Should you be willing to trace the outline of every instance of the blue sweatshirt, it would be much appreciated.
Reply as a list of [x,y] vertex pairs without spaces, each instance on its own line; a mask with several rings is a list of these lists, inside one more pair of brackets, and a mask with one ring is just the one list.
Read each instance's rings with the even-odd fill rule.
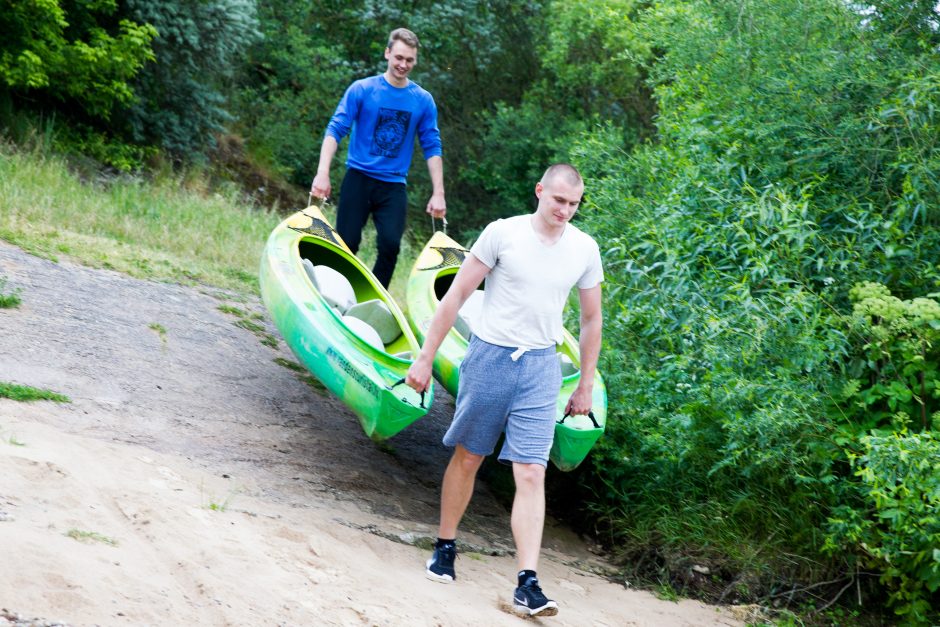
[[437,109],[431,94],[412,81],[404,88],[393,87],[382,74],[356,81],[347,89],[327,127],[326,134],[335,138],[338,144],[352,130],[346,165],[379,180],[400,183],[405,183],[414,150],[414,140],[416,133],[426,159],[442,154],[440,134],[437,124]]

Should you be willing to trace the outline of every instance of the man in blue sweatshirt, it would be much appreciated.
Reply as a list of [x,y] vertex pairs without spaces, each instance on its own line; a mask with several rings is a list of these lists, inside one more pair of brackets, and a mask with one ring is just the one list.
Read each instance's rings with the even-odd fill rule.
[[336,230],[354,253],[358,251],[362,229],[371,215],[377,232],[377,256],[373,272],[386,288],[390,283],[396,263],[405,226],[407,202],[406,181],[417,137],[427,162],[432,185],[432,194],[425,210],[434,217],[443,218],[446,213],[440,133],[437,124],[437,110],[432,95],[407,77],[417,62],[418,38],[409,30],[400,28],[391,32],[385,52],[388,67],[383,74],[355,81],[346,91],[329,122],[321,148],[318,168],[310,191],[314,197],[326,199],[332,191],[329,170],[340,140],[351,132],[346,174],[341,185]]

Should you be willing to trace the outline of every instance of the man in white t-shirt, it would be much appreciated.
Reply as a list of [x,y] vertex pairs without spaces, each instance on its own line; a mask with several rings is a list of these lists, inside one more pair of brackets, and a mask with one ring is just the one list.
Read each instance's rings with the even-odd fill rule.
[[592,238],[569,223],[581,201],[584,185],[578,170],[566,163],[549,167],[534,188],[539,204],[534,213],[496,221],[487,226],[468,254],[430,323],[425,344],[405,379],[412,388],[423,392],[430,383],[434,356],[464,302],[486,278],[482,311],[474,321],[473,336],[460,370],[455,416],[443,442],[455,449],[443,479],[438,539],[426,571],[427,577],[447,584],[455,580],[456,529],[469,503],[477,471],[504,431],[506,435],[498,460],[512,465],[516,488],[511,520],[519,568],[513,606],[520,614],[550,616],[558,613],[557,603],[543,595],[536,574],[545,516],[544,479],[554,432],[556,402],[562,380],[555,347],[562,342],[562,312],[571,288],[578,286],[581,309],[580,353],[582,378],[566,407],[571,414],[587,414],[591,409],[593,379],[600,349],[602,321],[601,302],[602,267],[598,247]]

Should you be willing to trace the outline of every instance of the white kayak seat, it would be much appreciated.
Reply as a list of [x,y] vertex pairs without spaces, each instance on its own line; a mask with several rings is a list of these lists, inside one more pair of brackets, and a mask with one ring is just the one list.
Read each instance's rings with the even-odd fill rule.
[[558,352],[557,355],[561,370],[562,377],[567,377],[571,375],[576,374],[579,370],[574,364],[571,358],[564,353]]
[[307,274],[314,286],[327,302],[341,312],[345,312],[356,302],[355,293],[349,280],[338,271],[326,265],[313,265],[309,259],[303,259],[302,264]]
[[341,318],[345,325],[364,341],[368,344],[381,351],[384,351],[384,345],[377,331],[367,323],[356,317],[346,315]]
[[388,307],[386,303],[379,299],[374,299],[355,304],[346,311],[346,315],[358,318],[367,323],[377,331],[384,344],[390,344],[399,338],[402,334],[402,329]]
[[482,312],[484,298],[484,294],[483,290],[475,290],[467,299],[458,312],[454,327],[462,335],[468,339],[473,331],[475,323],[479,318]]
[[302,264],[303,268],[309,279],[313,284],[315,288],[319,289],[317,285],[316,275],[313,263],[307,258],[302,258]]

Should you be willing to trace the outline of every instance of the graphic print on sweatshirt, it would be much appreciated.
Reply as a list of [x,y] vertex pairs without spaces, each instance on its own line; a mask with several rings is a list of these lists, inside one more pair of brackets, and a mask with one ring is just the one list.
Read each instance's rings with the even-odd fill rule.
[[378,116],[372,142],[371,154],[392,158],[397,157],[404,143],[412,113],[408,111],[397,110],[383,107],[379,109]]

